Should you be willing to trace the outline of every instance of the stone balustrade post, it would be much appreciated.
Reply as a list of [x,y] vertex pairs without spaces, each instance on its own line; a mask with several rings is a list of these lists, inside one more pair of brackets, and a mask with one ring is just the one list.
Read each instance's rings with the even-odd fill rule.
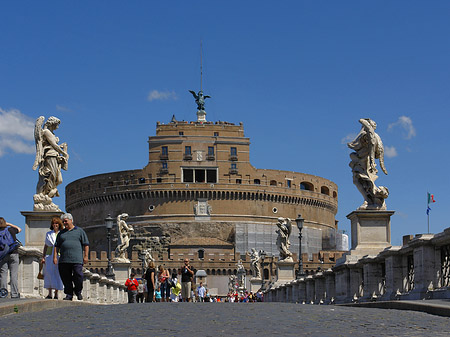
[[314,303],[318,304],[322,304],[325,302],[326,296],[325,278],[323,272],[318,272],[313,276],[315,297]]
[[306,281],[304,277],[300,279],[299,278],[297,289],[298,287],[298,302],[303,304],[306,303]]
[[312,275],[310,275],[306,277],[306,302],[307,304],[314,303],[315,299],[315,287],[314,280]]
[[99,302],[100,304],[104,304],[106,303],[107,293],[107,287],[108,279],[104,276],[102,276],[98,282],[99,282],[99,289],[98,293],[99,297]]
[[403,276],[402,277],[403,269],[403,258],[399,251],[401,247],[393,246],[380,253],[380,256],[384,258],[385,264],[385,290],[381,300],[390,300],[395,299],[397,295],[402,291],[403,287],[402,288]]
[[383,273],[382,266],[381,262],[373,257],[367,257],[361,259],[363,264],[364,282],[364,287],[363,291],[364,295],[362,299],[364,301],[371,301],[379,299],[381,297],[382,293],[383,279],[382,281]]
[[[43,281],[36,278],[39,272],[39,263],[42,258],[42,253],[38,248],[28,247],[23,246],[18,249],[19,254],[19,258],[18,283],[19,292],[22,296],[39,297],[44,296]],[[8,277],[9,279],[9,272]]]
[[435,247],[432,245],[431,240],[434,236],[431,234],[426,234],[417,236],[409,242],[409,246],[413,248],[414,260],[414,289],[409,293],[408,299],[423,299],[431,296],[427,293],[433,290],[435,276],[437,273],[435,261]]
[[335,275],[332,269],[331,268],[324,271],[325,283],[325,292],[326,290],[325,303],[328,304],[335,302],[336,294],[335,279]]
[[99,285],[100,275],[96,273],[93,273],[90,277],[89,291],[90,295],[90,301],[93,303],[101,303],[99,300]]

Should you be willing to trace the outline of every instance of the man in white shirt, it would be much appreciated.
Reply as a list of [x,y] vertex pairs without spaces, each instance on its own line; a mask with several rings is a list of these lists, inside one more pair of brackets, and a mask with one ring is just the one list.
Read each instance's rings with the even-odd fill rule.
[[205,287],[204,287],[202,282],[200,282],[199,286],[197,288],[197,292],[199,299],[200,302],[204,302],[206,291]]

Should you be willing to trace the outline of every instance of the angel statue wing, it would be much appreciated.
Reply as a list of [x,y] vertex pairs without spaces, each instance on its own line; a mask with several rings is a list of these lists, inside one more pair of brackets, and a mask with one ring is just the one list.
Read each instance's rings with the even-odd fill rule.
[[43,130],[41,129],[45,119],[44,116],[41,116],[36,119],[34,134],[36,149],[36,155],[34,163],[32,169],[36,170],[38,166],[39,166],[43,159],[43,153],[42,136]]
[[193,95],[196,100],[198,99],[198,96],[194,91],[190,90],[188,91]]
[[375,158],[378,158],[380,163],[380,167],[385,174],[387,175],[388,173],[384,163],[384,147],[382,142],[381,139],[378,134],[376,134],[377,142],[377,146],[375,152]]

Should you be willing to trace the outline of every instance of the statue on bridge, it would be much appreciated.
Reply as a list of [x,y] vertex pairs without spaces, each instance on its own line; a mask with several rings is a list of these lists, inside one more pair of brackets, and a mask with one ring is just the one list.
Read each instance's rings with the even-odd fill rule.
[[362,125],[360,132],[354,140],[346,145],[351,149],[355,151],[350,154],[351,161],[349,165],[352,169],[353,175],[353,182],[356,186],[364,198],[364,203],[357,209],[362,210],[386,210],[385,199],[389,196],[389,191],[386,187],[382,186],[377,187],[374,180],[378,179],[375,159],[379,159],[380,168],[387,176],[387,171],[384,164],[384,148],[380,137],[375,131],[377,124],[372,119],[360,119],[359,121]]
[[247,255],[250,256],[251,261],[250,262],[250,266],[252,273],[253,278],[260,279],[261,279],[261,274],[260,257],[259,252],[254,248],[252,248],[250,252],[247,252]]
[[115,257],[113,262],[130,262],[127,257],[127,248],[129,247],[130,237],[134,230],[131,225],[127,225],[126,221],[124,221],[128,219],[128,213],[123,213],[117,216],[117,222],[120,239],[121,244],[116,248],[115,253]]
[[290,236],[292,230],[292,226],[290,218],[285,218],[279,217],[277,224],[278,229],[275,231],[278,235],[276,243],[279,251],[279,261],[292,262],[292,254],[289,250],[290,246],[289,236]]

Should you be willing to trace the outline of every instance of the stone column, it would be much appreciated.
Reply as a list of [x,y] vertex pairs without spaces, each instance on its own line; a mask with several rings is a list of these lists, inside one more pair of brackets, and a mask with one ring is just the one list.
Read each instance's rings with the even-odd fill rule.
[[115,281],[116,279],[119,283],[124,284],[127,279],[129,278],[131,267],[131,262],[117,262],[113,261],[112,263],[115,275]]
[[107,292],[107,284],[109,280],[105,276],[101,276],[100,280],[99,281],[99,302],[100,304],[104,304],[108,302],[106,302]]
[[[19,258],[18,283],[19,292],[22,296],[39,297],[43,296],[43,280],[36,279],[39,271],[39,261],[42,257],[42,248],[40,249],[29,247],[23,246],[18,249],[19,254]],[[8,273],[8,280],[9,278],[9,271]]]
[[54,217],[59,217],[65,213],[50,211],[52,212],[44,211],[22,211],[21,213],[25,218],[25,246],[29,247],[33,247],[42,250],[43,246],[44,246],[46,233],[50,230],[51,219]]
[[295,280],[291,282],[292,286],[291,301],[293,303],[298,303],[298,279]]
[[93,273],[90,278],[90,298],[91,302],[96,303],[100,303],[99,298],[99,285],[100,275],[96,273]]
[[336,297],[335,275],[331,268],[324,271],[325,281],[325,287],[326,291],[325,304],[330,304],[334,302]]
[[250,281],[250,291],[254,293],[255,293],[261,288],[262,284],[262,280],[259,278],[251,278]]
[[323,272],[319,272],[315,274],[313,278],[314,282],[315,296],[315,301],[313,301],[317,304],[323,304],[325,301],[326,293],[325,282],[325,278]]
[[83,299],[86,301],[90,301],[91,299],[90,279],[92,276],[94,274],[87,269],[84,269],[83,272],[84,277],[83,284],[83,292],[82,290],[83,295]]
[[315,287],[314,280],[312,275],[310,275],[306,277],[306,302],[307,304],[311,304],[314,303],[315,299]]
[[302,304],[305,304],[306,302],[306,282],[305,278],[301,278],[300,280],[299,278],[297,289],[298,287],[298,302]]
[[380,254],[384,258],[385,262],[385,292],[382,297],[382,300],[391,300],[396,298],[398,294],[400,294],[403,288],[403,264],[402,266],[403,258],[399,251],[401,247],[396,247],[391,247]]

